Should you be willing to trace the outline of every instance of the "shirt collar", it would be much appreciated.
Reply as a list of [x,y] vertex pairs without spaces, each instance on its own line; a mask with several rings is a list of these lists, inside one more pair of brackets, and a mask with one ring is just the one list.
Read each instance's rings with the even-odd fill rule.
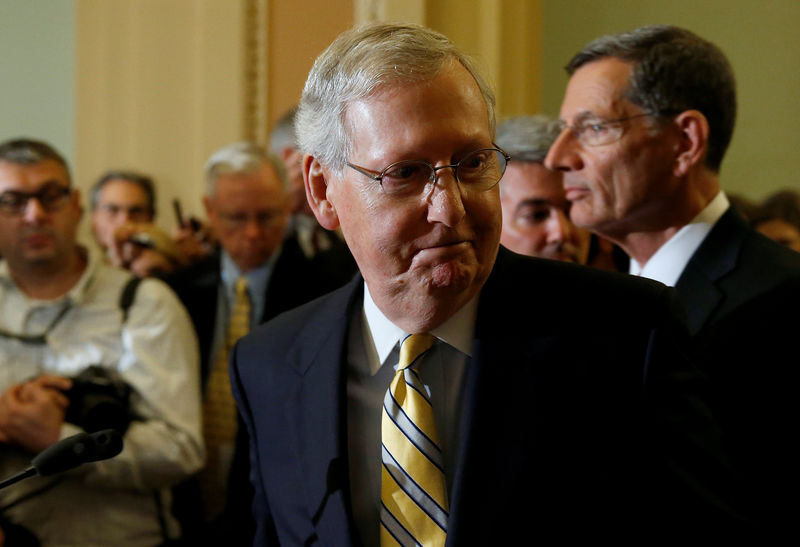
[[[88,248],[81,245],[77,245],[77,251],[82,257],[86,259],[86,266],[81,276],[72,288],[62,296],[49,302],[55,302],[67,300],[72,304],[80,303],[84,297],[95,277],[95,273],[101,262],[97,257],[96,253],[90,252]],[[7,286],[18,290],[9,269],[8,264],[5,260],[0,260],[0,280]]]
[[[364,334],[370,336],[378,356],[378,368],[385,362],[398,342],[408,334],[389,320],[378,307],[371,296],[367,284],[364,282],[364,301],[363,310],[366,323]],[[475,323],[477,315],[478,294],[441,325],[430,333],[466,355],[471,357],[471,348]],[[373,374],[377,373],[376,369],[369,371]]]
[[235,285],[238,278],[243,275],[247,281],[248,290],[250,295],[256,295],[265,294],[271,271],[282,249],[282,247],[275,250],[267,261],[260,266],[242,274],[230,255],[223,248],[221,254],[221,278],[228,294],[233,295],[235,291]]
[[688,224],[682,227],[676,234],[660,247],[643,267],[631,258],[628,273],[656,280],[674,287],[690,259],[715,224],[729,207],[729,202],[724,193],[720,191],[710,203]]

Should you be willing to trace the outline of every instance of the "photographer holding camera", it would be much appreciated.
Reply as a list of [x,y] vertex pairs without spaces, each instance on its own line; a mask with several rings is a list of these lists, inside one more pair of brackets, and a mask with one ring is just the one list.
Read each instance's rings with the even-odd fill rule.
[[79,432],[113,427],[124,433],[125,448],[119,456],[55,476],[34,478],[0,491],[0,520],[30,530],[42,544],[149,546],[165,543],[179,534],[169,511],[169,487],[202,467],[203,455],[199,398],[197,341],[188,316],[174,295],[161,281],[150,279],[132,283],[130,274],[103,264],[76,243],[76,229],[82,213],[78,191],[71,187],[67,163],[53,148],[42,142],[19,139],[0,144],[0,293],[0,475],[7,476],[27,466],[32,456],[59,440]]

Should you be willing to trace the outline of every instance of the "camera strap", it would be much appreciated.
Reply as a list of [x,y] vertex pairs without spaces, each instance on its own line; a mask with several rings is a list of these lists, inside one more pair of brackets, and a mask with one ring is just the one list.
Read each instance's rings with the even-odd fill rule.
[[[68,300],[48,326],[39,334],[30,335],[13,333],[0,328],[0,338],[8,338],[17,340],[25,344],[36,345],[46,345],[47,341],[47,336],[65,317],[72,307],[72,303]],[[143,278],[132,276],[124,286],[120,294],[119,303],[119,307],[122,314],[122,325],[127,321],[129,310],[134,301],[137,289]]]
[[127,320],[129,310],[134,301],[137,289],[143,278],[132,276],[125,285],[120,295],[119,303],[119,307],[122,313],[122,323],[124,324]]

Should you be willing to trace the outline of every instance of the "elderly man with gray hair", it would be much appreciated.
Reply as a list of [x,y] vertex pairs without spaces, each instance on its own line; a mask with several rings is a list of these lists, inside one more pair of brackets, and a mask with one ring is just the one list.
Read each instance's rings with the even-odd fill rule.
[[[257,545],[519,545],[558,537],[560,542],[637,539],[727,526],[729,513],[715,494],[726,475],[711,446],[715,439],[700,402],[690,392],[691,369],[677,350],[680,338],[670,306],[671,292],[661,285],[560,262],[520,256],[500,248],[501,210],[498,186],[510,156],[494,144],[494,95],[476,65],[441,34],[413,24],[375,24],[344,32],[316,60],[303,91],[297,123],[308,200],[319,222],[328,229],[340,228],[362,274],[344,287],[279,317],[240,340],[231,357],[231,377],[239,409],[250,433]],[[509,314],[509,306],[531,314]]]
[[249,499],[246,431],[238,425],[227,372],[228,354],[233,344],[253,327],[286,310],[297,306],[344,283],[352,272],[331,272],[318,262],[307,259],[295,239],[284,238],[288,211],[283,185],[284,169],[279,159],[250,142],[238,142],[223,147],[212,154],[205,167],[206,188],[203,200],[209,223],[220,244],[220,252],[192,265],[167,279],[188,310],[200,340],[204,409],[204,431],[209,461],[200,476],[205,525],[186,526],[200,539],[207,541],[211,538],[237,544],[251,542],[252,527],[249,515]]

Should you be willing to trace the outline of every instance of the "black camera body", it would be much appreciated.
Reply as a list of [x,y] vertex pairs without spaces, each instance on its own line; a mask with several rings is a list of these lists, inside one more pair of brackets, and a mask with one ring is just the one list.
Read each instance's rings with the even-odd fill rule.
[[73,385],[65,394],[69,400],[69,405],[65,417],[65,421],[78,426],[90,433],[106,429],[115,429],[124,435],[134,417],[130,405],[130,401],[132,390],[131,386],[125,382],[115,370],[96,365],[91,365],[72,379]]

